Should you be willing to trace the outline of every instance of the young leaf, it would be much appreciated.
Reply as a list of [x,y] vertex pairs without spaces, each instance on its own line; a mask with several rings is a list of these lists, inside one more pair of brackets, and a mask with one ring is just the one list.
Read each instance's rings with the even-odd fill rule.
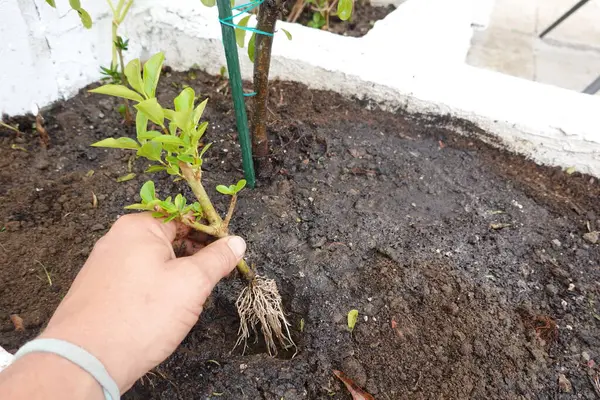
[[195,91],[190,87],[186,87],[188,88],[183,89],[179,95],[174,99],[175,111],[185,111],[192,110],[195,97]]
[[228,187],[224,185],[218,185],[216,188],[217,191],[222,194],[227,195],[233,195],[234,193],[231,187]]
[[160,202],[159,204],[161,207],[162,208],[170,214],[172,213],[176,213],[178,210],[174,204],[170,201],[170,198]]
[[254,63],[255,57],[255,47],[256,33],[253,33],[248,44],[248,55],[251,62]]
[[143,141],[141,140],[147,141],[145,140],[150,140],[156,137],[161,135],[161,133],[153,130],[154,131],[148,131],[138,135],[138,140]]
[[163,223],[165,223],[165,224],[173,220],[179,216],[176,214],[172,214],[174,215],[171,215],[164,219]]
[[201,0],[202,4],[208,7],[212,7],[216,4],[216,0]]
[[79,0],[69,0],[69,3],[72,9],[77,10],[79,10],[81,8],[81,4]]
[[177,159],[184,162],[192,164],[194,161],[195,160],[193,156],[186,154],[182,154],[177,156]]
[[337,13],[339,18],[344,21],[348,20],[351,17],[353,9],[353,0],[339,0],[337,8]]
[[164,112],[162,108],[155,97],[149,99],[141,101],[133,107],[142,112],[153,122],[162,127],[164,126]]
[[91,29],[92,25],[92,19],[88,12],[86,10],[82,9],[78,9],[76,10],[79,16],[83,26],[87,29]]
[[191,117],[191,110],[187,110],[189,111],[177,111],[173,113],[173,121],[177,127],[178,127],[184,132],[190,132],[188,131],[192,129],[192,121],[190,117]]
[[179,194],[175,197],[174,202],[174,203],[178,210],[181,211],[183,210],[186,204],[186,199],[180,194]]
[[139,138],[144,135],[147,131],[148,117],[143,113],[139,111],[136,114],[136,133],[138,140],[142,140]]
[[132,90],[122,85],[107,84],[97,88],[90,90],[88,92],[103,94],[124,98],[138,102],[142,102],[144,100],[139,94]]
[[155,189],[155,185],[153,181],[146,181],[141,188],[140,193],[141,198],[143,203],[148,203],[155,199],[156,197]]
[[129,173],[129,174],[122,176],[118,177],[116,180],[116,182],[123,182],[128,181],[134,178],[135,178],[136,174],[134,173]]
[[238,193],[240,191],[245,187],[247,182],[245,181],[247,180],[243,179],[239,181],[238,182],[235,186],[234,193]]
[[196,212],[197,213],[201,213],[202,211],[202,210],[201,206],[199,202],[194,202],[191,206],[192,210]]
[[287,37],[288,40],[292,40],[292,34],[288,31],[282,28],[281,30],[284,32]]
[[207,150],[211,147],[212,143],[211,141],[210,143],[206,144],[202,149],[199,155],[199,157],[201,160],[203,156]]
[[350,311],[349,312],[347,318],[347,322],[349,330],[352,332],[357,322],[359,313],[358,310],[354,309]]
[[147,204],[134,204],[126,206],[123,208],[130,210],[152,210],[152,206],[150,206]]
[[108,138],[97,142],[90,145],[93,147],[115,148],[124,149],[137,149],[141,146],[134,140],[130,138],[126,137],[122,137],[117,139],[112,138]]
[[152,161],[161,161],[162,144],[151,141],[143,144],[137,152],[137,156],[145,158]]
[[143,73],[144,91],[147,96],[151,98],[155,96],[155,92],[159,79],[162,67],[164,60],[164,53],[160,52],[151,57],[144,65],[143,69]]
[[[243,48],[245,44],[245,41],[246,29],[236,28],[235,31],[236,40],[238,47]],[[250,18],[250,14],[240,20],[237,25],[241,27],[246,27]]]
[[193,117],[194,123],[194,125],[197,125],[203,113],[205,108],[208,101],[208,99],[206,99],[202,102],[195,108]]
[[186,145],[179,137],[170,135],[162,135],[156,137],[152,139],[153,142],[173,145],[180,146],[186,146]]
[[136,91],[142,95],[147,97],[144,91],[144,86],[141,75],[141,65],[139,59],[134,59],[127,64],[125,68],[124,73],[130,86]]
[[149,167],[143,172],[147,173],[151,173],[158,172],[166,170],[166,167],[161,165],[153,165]]
[[156,218],[160,218],[164,217],[164,214],[161,212],[154,212],[150,215],[152,215],[152,217]]
[[55,0],[45,0],[47,4],[49,4],[51,7],[56,8]]

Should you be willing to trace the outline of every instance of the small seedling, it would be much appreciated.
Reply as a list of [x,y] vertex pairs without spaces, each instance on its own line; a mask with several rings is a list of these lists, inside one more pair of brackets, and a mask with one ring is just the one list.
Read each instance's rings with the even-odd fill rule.
[[358,310],[354,309],[348,312],[347,321],[348,328],[352,333],[354,329],[358,319],[359,314]]
[[[191,203],[181,194],[160,199],[156,194],[154,181],[145,182],[140,191],[141,203],[129,205],[126,209],[151,211],[154,217],[162,219],[166,222],[175,220],[193,229],[218,238],[229,236],[229,226],[235,207],[238,194],[247,183],[243,180],[231,185],[218,185],[216,190],[231,197],[229,208],[224,219],[215,209],[202,183],[204,155],[211,145],[201,146],[200,142],[208,126],[208,121],[200,122],[208,100],[195,104],[196,94],[191,87],[185,87],[174,100],[174,109],[163,108],[155,97],[164,57],[163,53],[157,53],[145,63],[142,77],[139,59],[131,61],[124,70],[129,86],[110,84],[91,90],[91,92],[110,95],[135,101],[137,141],[129,137],[107,138],[91,145],[100,147],[135,150],[137,155],[152,162],[146,173],[166,172],[177,180],[185,180],[196,197],[196,201]],[[295,347],[289,331],[289,323],[284,315],[281,298],[274,280],[259,275],[242,259],[236,267],[248,283],[238,298],[236,304],[240,318],[239,336],[236,345],[244,344],[244,350],[251,331],[255,333],[260,323],[269,354],[277,353],[276,340],[285,348]]]
[[340,20],[345,21],[349,20],[352,16],[354,4],[354,0],[297,0],[287,19],[288,22],[296,22],[302,14],[306,7],[309,7],[313,14],[312,19],[306,24],[310,27],[321,29],[329,29],[330,16],[337,16]]

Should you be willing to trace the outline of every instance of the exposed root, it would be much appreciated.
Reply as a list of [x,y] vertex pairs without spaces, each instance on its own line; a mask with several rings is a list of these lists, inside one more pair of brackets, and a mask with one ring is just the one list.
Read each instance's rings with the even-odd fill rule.
[[289,329],[290,325],[285,316],[282,304],[282,300],[274,280],[263,277],[257,275],[241,292],[236,302],[236,306],[240,317],[240,327],[238,331],[238,339],[234,348],[243,343],[245,353],[247,346],[247,342],[252,331],[257,336],[257,325],[259,324],[264,338],[269,355],[273,356],[277,354],[277,346],[275,342],[278,341],[281,346],[286,349],[296,346],[291,337]]

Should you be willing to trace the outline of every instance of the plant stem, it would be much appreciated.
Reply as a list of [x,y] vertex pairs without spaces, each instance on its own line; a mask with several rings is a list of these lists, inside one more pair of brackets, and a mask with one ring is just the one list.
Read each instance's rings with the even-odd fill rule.
[[224,229],[227,229],[229,225],[231,219],[236,206],[237,198],[237,194],[234,194],[231,199],[231,200],[228,211],[222,225]]
[[188,183],[201,206],[203,211],[206,215],[206,217],[210,225],[216,228],[220,228],[222,225],[222,219],[215,209],[200,180],[202,175],[199,170],[196,174],[187,163],[180,162],[180,167],[184,178]]
[[116,19],[116,15],[113,15],[112,28],[112,58],[111,65],[112,69],[116,68],[118,61],[117,48],[116,44],[117,38],[118,23]]
[[[200,204],[210,224],[210,227],[188,219],[181,219],[185,225],[218,238],[222,238],[229,235],[227,227],[219,215],[214,208],[200,180],[201,175],[199,170],[196,175],[188,164],[183,162],[179,164],[185,180],[187,181]],[[243,258],[238,263],[236,267],[240,273],[248,282],[252,282],[257,274],[250,268]],[[236,201],[235,200],[236,196],[233,196],[226,219],[227,223],[231,218]]]
[[[265,160],[269,153],[267,132],[266,127],[268,97],[269,92],[268,84],[273,38],[272,36],[257,34],[255,41],[254,83],[254,88],[257,94],[254,98],[254,111],[252,115],[252,136],[253,152],[255,163],[259,169],[261,162]],[[282,4],[281,0],[272,0],[264,2],[260,5],[256,29],[262,31],[272,33],[274,32],[277,19]]]
[[[121,78],[121,82],[124,86],[126,83],[126,77],[124,71],[125,66],[121,47],[113,46],[118,49],[117,50],[119,60],[121,69],[120,74]],[[133,120],[132,119],[130,108],[129,100],[128,99],[124,99],[125,113],[125,121],[127,124],[131,124]]]

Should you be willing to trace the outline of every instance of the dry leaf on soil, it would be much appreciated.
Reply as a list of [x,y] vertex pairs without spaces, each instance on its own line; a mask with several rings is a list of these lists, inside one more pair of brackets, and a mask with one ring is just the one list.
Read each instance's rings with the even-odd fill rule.
[[342,372],[338,370],[333,370],[334,375],[342,381],[345,385],[352,396],[352,400],[375,400],[374,397],[369,394],[362,389],[350,379],[347,375]]

